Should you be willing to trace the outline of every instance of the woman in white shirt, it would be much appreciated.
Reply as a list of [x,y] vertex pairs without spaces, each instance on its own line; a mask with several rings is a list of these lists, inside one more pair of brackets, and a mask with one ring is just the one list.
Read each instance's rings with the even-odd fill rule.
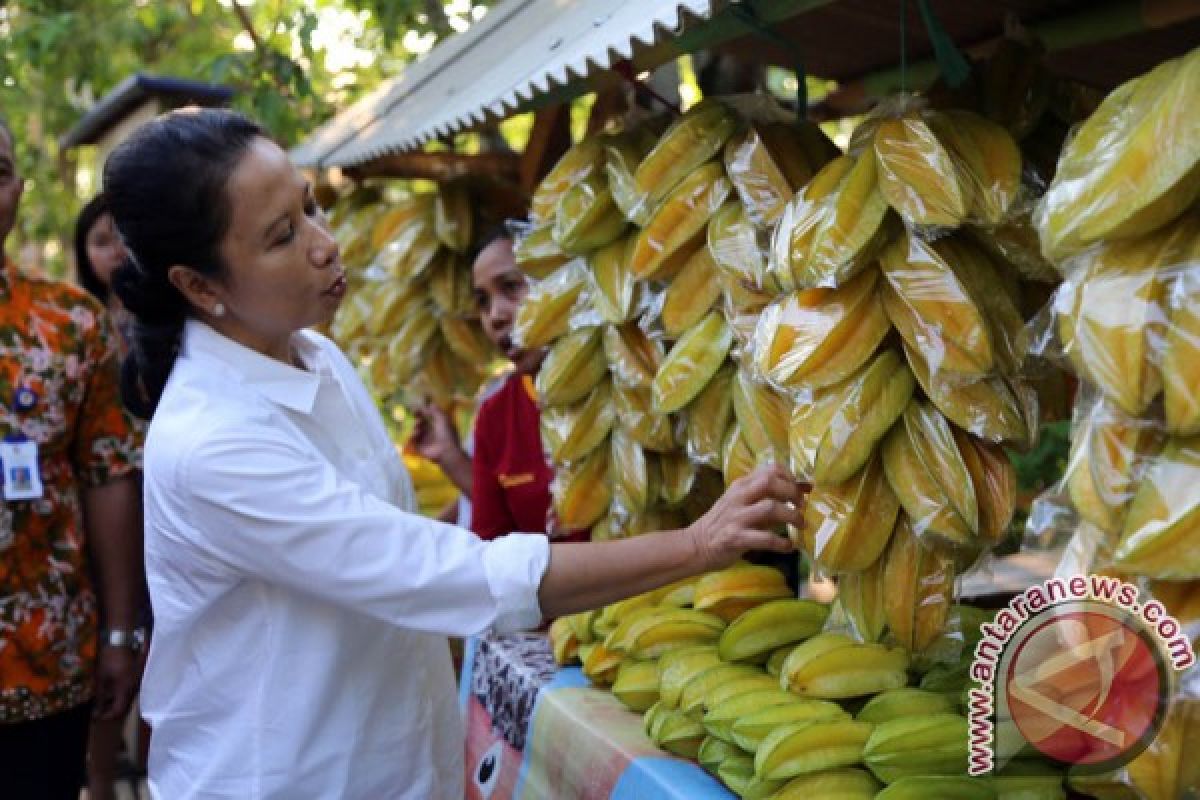
[[732,561],[749,548],[787,552],[790,543],[768,531],[777,523],[801,523],[802,488],[780,470],[764,470],[734,485],[707,515],[688,528],[619,542],[549,545],[545,536],[517,534],[486,544],[465,530],[416,516],[411,485],[370,399],[346,359],[331,342],[307,329],[331,319],[347,287],[338,249],[302,175],[257,125],[231,111],[185,110],[145,124],[108,158],[103,176],[115,219],[132,257],[115,278],[115,289],[136,319],[135,348],[123,374],[127,397],[151,422],[145,450],[146,565],[156,624],[143,690],[143,710],[153,727],[149,782],[156,798],[462,798],[462,733],[445,636],[537,626],[542,618],[592,608]]

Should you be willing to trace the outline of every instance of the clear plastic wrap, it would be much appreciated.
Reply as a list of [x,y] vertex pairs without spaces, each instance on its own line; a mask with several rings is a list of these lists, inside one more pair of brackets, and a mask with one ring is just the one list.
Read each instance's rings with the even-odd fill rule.
[[1025,280],[1051,284],[1059,283],[1062,276],[1041,254],[1039,241],[1029,213],[1014,216],[1002,225],[983,229],[971,226],[966,228],[974,243],[986,251],[995,259],[1010,266]]
[[703,246],[708,220],[721,206],[731,191],[731,185],[720,162],[711,162],[700,167],[687,176],[662,202],[645,226],[638,232],[628,262],[629,271],[639,279],[657,279],[668,280],[678,273],[697,246]]
[[732,343],[732,331],[721,314],[713,310],[674,344],[660,368],[652,384],[654,409],[659,413],[672,413],[689,404],[705,387],[724,361]]
[[568,333],[572,311],[581,302],[581,297],[589,283],[589,272],[583,259],[574,259],[547,278],[532,285],[518,310],[513,324],[512,335],[514,343],[526,350],[544,346]]
[[587,529],[603,517],[612,503],[612,494],[609,475],[610,447],[602,443],[582,460],[557,470],[551,484],[552,509],[561,527],[570,530],[580,530]]
[[397,326],[391,336],[387,348],[387,359],[392,388],[409,380],[421,370],[433,347],[439,342],[438,320],[430,303],[423,303],[412,308],[407,316],[397,321]]
[[738,126],[738,120],[734,113],[718,100],[709,99],[697,104],[668,128],[634,171],[634,192],[644,200],[629,209],[630,218],[635,219],[645,213],[644,209],[654,209],[686,178],[719,153],[725,142]]
[[922,390],[938,410],[957,426],[985,440],[1023,445],[1032,443],[1038,420],[1038,399],[1035,392],[1019,380],[995,375],[964,384],[958,377],[948,381],[944,373],[933,375],[920,352],[905,341],[903,345],[907,361]]
[[373,309],[368,292],[364,292],[361,284],[357,287],[353,287],[341,305],[332,323],[331,329],[332,337],[344,348],[348,348],[368,333],[366,323]]
[[419,372],[403,385],[377,388],[400,391],[400,401],[410,408],[420,403],[431,402],[443,408],[448,408],[459,402],[469,401],[474,395],[483,380],[482,370],[475,364],[456,357],[443,340],[438,337],[438,341],[431,347],[427,358]]
[[888,220],[889,209],[878,187],[874,158],[869,153],[859,157],[841,156],[828,163],[786,206],[773,235],[769,255],[769,268],[784,291],[804,288],[839,286],[872,263],[878,251],[895,233],[896,226]]
[[879,558],[863,571],[850,572],[839,576],[837,583],[838,591],[838,604],[844,616],[851,634],[857,641],[874,642],[881,639],[887,623],[886,607],[888,600],[885,590],[884,580],[885,558]]
[[1098,242],[1145,234],[1169,222],[1194,202],[1200,191],[1200,108],[1194,100],[1200,88],[1200,47],[1186,55],[1164,63],[1112,91],[1065,145],[1053,180],[1034,216],[1046,256],[1056,264]]
[[689,458],[695,462],[716,469],[723,468],[723,447],[728,429],[733,419],[732,390],[735,368],[733,364],[726,364],[717,371],[707,385],[686,408],[685,446]]
[[879,259],[885,280],[881,290],[886,313],[907,344],[921,355],[930,371],[952,382],[969,383],[996,370],[1011,375],[1023,359],[1022,334],[1024,324],[1017,307],[1015,285],[993,266],[988,258],[958,237],[946,237],[932,244],[909,235],[886,248]]
[[754,380],[745,369],[738,369],[732,387],[734,415],[748,444],[757,455],[759,463],[765,462],[787,464],[788,423],[792,410],[792,402],[769,386]]
[[556,464],[571,463],[583,458],[602,443],[612,430],[616,416],[610,380],[602,380],[587,398],[572,406],[548,406],[541,409],[540,424],[543,446],[550,459]]
[[946,629],[953,601],[956,572],[954,555],[936,542],[927,541],[915,534],[907,517],[901,513],[897,521],[891,542],[884,556],[884,592],[887,598],[886,610],[890,635],[896,642],[914,654],[922,653],[939,639]]
[[415,281],[424,277],[435,261],[441,246],[434,232],[431,219],[421,217],[414,220],[399,229],[391,240],[375,255],[370,265],[401,281]]
[[450,351],[459,359],[481,369],[498,357],[498,352],[487,337],[477,319],[461,317],[441,316],[439,320],[439,327],[443,338]]
[[351,270],[365,268],[374,256],[377,249],[372,244],[371,230],[384,210],[380,205],[372,204],[359,208],[348,214],[335,231],[334,236],[340,246],[342,262]]
[[564,252],[575,255],[584,255],[617,239],[625,230],[627,221],[613,202],[606,178],[602,171],[597,171],[567,188],[562,194],[554,219],[552,230],[552,238]]
[[603,143],[600,137],[590,136],[583,139],[568,150],[540,182],[531,199],[531,215],[536,224],[548,224],[554,221],[562,197],[569,188],[604,170],[604,158]]
[[613,383],[613,399],[616,415],[620,425],[632,439],[646,449],[658,452],[670,452],[678,446],[675,421],[671,416],[655,413],[652,409],[651,391],[647,388],[629,388]]
[[660,340],[651,336],[634,322],[618,326],[608,326],[604,329],[603,340],[604,352],[615,382],[623,387],[643,389],[650,389],[665,357],[663,347]]
[[443,245],[455,253],[464,254],[468,251],[474,232],[474,210],[471,195],[465,183],[458,181],[439,184],[434,205],[433,219],[436,236]]
[[660,494],[661,474],[657,455],[647,452],[618,425],[613,431],[611,441],[610,471],[614,509],[620,514],[637,514],[646,511]]
[[734,420],[727,428],[725,439],[722,445],[721,467],[726,487],[742,477],[752,472],[757,467],[757,459],[756,455],[745,438],[738,423]]
[[[1188,277],[1189,252],[1199,229],[1196,215],[1186,216],[1169,226],[1148,236],[1105,243],[1086,252],[1066,265],[1067,278],[1053,296],[1053,317],[1057,343],[1045,336],[1040,349],[1053,356],[1056,343],[1080,376],[1097,386],[1122,409],[1135,416],[1144,412],[1163,389],[1163,375],[1160,366],[1170,324],[1168,304],[1172,283],[1183,287],[1183,300],[1193,279]],[[1180,334],[1186,336],[1188,318],[1181,316]]]
[[1192,580],[1200,578],[1200,437],[1170,437],[1149,465],[1138,484],[1123,525],[1121,537],[1113,553],[1113,566],[1118,570],[1164,580]]
[[658,500],[668,507],[678,507],[684,504],[696,483],[698,472],[698,466],[688,459],[686,453],[678,451],[658,455],[661,478],[660,489]]
[[1195,744],[1200,738],[1200,701],[1193,692],[1186,692],[1175,697],[1168,710],[1162,727],[1154,741],[1132,761],[1115,771],[1097,774],[1083,769],[1069,770],[1068,786],[1076,791],[1105,800],[1162,800],[1191,798],[1200,794],[1200,764],[1195,757]]
[[759,318],[750,350],[755,356],[757,369],[775,385],[787,391],[804,393],[839,382],[853,374],[869,359],[887,334],[891,327],[878,294],[879,271],[871,267],[838,289],[810,289],[790,294],[768,307]]
[[394,205],[389,206],[375,218],[371,230],[371,253],[377,253],[404,230],[415,224],[432,224],[433,216],[433,205],[435,196],[432,192],[410,195]]
[[767,271],[765,235],[754,226],[740,202],[732,200],[723,205],[710,219],[707,230],[707,245],[714,264],[730,278],[753,290],[771,295],[778,294],[779,285],[774,276]]
[[767,227],[777,220],[796,191],[808,183],[817,171],[841,152],[815,123],[803,120],[777,120],[751,123],[744,131],[734,134],[725,146],[724,159],[726,170],[748,215],[756,226]]
[[1134,493],[1151,458],[1162,449],[1163,435],[1156,420],[1130,417],[1099,395],[1093,392],[1081,396],[1076,407],[1071,448],[1061,487],[1079,516],[1105,533],[1110,547],[1114,545],[1123,528]]
[[803,479],[817,483],[840,483],[847,480],[861,469],[875,451],[879,442],[908,406],[915,384],[911,374],[901,358],[893,350],[884,350],[859,372],[843,382],[816,393],[811,400],[795,403],[788,428],[792,473]]
[[879,558],[891,537],[899,509],[897,499],[885,477],[880,458],[875,454],[861,470],[840,484],[816,484],[807,498],[804,509],[804,525],[800,533],[801,545],[817,567],[831,574],[860,571],[868,568]]
[[888,204],[910,228],[935,233],[940,229],[954,229],[963,224],[969,212],[973,193],[968,168],[935,131],[930,115],[922,112],[917,101],[909,96],[893,97],[888,111],[880,110],[882,117],[874,131],[873,148],[878,174],[879,191]]
[[980,115],[967,111],[947,110],[930,112],[927,116],[928,125],[953,156],[961,184],[967,195],[967,220],[990,226],[1000,226],[1025,205],[1022,180],[1023,166],[1021,153],[1015,140],[1004,128]]
[[517,265],[525,274],[534,279],[539,280],[547,278],[573,258],[564,252],[553,239],[551,224],[542,224],[539,228],[520,223],[512,225],[514,238],[514,255]]
[[952,433],[970,478],[978,508],[978,536],[986,546],[999,544],[1015,514],[1017,501],[1017,478],[1015,468],[1005,452],[996,445],[985,442],[957,428],[951,427]]
[[355,294],[366,306],[367,314],[364,323],[365,333],[373,337],[389,333],[403,320],[415,311],[417,307],[427,302],[426,289],[423,285],[400,282],[393,279],[376,280],[366,279],[361,282]]
[[597,328],[584,328],[568,334],[555,342],[549,349],[536,378],[535,384],[541,402],[546,405],[569,405],[581,399],[591,392],[607,374],[607,363],[604,356],[601,330]]
[[593,252],[589,257],[591,279],[594,288],[593,303],[602,320],[611,325],[619,325],[631,320],[635,306],[634,299],[639,290],[627,265],[633,237],[626,237],[617,240]]
[[974,484],[949,424],[936,408],[914,399],[884,440],[882,448],[884,470],[891,486],[912,523],[913,532],[920,537],[929,534],[959,545],[973,546],[979,527],[979,509]]
[[708,247],[700,247],[690,257],[665,290],[660,315],[664,333],[671,338],[678,338],[702,319],[716,305],[722,293],[716,265]]
[[430,297],[441,314],[450,316],[467,317],[477,315],[478,310],[474,295],[471,266],[466,262],[465,258],[454,252],[444,251],[430,270],[428,281],[428,289]]
[[661,127],[652,120],[605,138],[605,168],[614,202],[629,221],[640,227],[647,223],[653,210],[647,203],[647,193],[637,187],[634,177],[638,165],[656,144]]
[[1174,435],[1189,436],[1200,433],[1200,225],[1198,225],[1188,260],[1178,268],[1171,281],[1167,297],[1168,325],[1161,352],[1160,366],[1163,384],[1163,399],[1166,429]]

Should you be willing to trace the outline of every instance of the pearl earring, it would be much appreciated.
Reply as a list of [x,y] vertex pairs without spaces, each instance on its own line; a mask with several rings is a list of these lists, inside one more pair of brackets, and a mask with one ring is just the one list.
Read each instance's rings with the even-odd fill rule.
[[225,313],[225,306],[221,303],[217,303],[213,308],[212,312],[214,316],[218,317],[222,317]]

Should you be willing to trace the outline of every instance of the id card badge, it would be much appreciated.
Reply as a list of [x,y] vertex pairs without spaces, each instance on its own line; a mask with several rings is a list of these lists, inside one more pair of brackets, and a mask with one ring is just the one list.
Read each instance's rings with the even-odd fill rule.
[[3,470],[3,495],[5,500],[10,501],[40,499],[43,495],[43,484],[40,476],[37,443],[26,439],[18,441],[8,440],[0,443],[0,464]]

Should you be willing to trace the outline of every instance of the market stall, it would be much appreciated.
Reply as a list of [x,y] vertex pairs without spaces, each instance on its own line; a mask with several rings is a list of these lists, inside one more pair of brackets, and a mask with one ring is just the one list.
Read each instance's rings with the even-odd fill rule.
[[[843,3],[684,4],[610,4],[608,18],[586,2],[557,17],[542,3],[508,3],[435,59],[314,138],[318,163],[352,165],[616,79],[686,48],[734,49],[839,81],[813,109],[826,116],[868,110],[835,139],[804,113],[762,96],[710,97],[680,113],[630,113],[578,141],[536,182],[516,251],[533,284],[513,332],[525,348],[549,348],[536,382],[558,520],[599,540],[683,527],[703,514],[725,487],[763,462],[781,463],[812,486],[802,531],[788,531],[809,569],[836,587],[836,598],[797,597],[795,578],[777,564],[741,564],[552,624],[550,634],[472,641],[463,686],[471,796],[619,796],[864,797],[1183,797],[1200,786],[1182,751],[1197,729],[1196,670],[1180,655],[1197,636],[1197,406],[1196,279],[1200,58],[1197,10],[1171,3],[860,4]],[[1060,576],[1109,575],[1172,617],[1173,633],[1158,624],[1158,669],[1133,670],[1135,646],[1037,679],[1051,686],[996,685],[997,769],[967,776],[978,644],[1010,611],[967,585],[1018,594],[1050,577],[1046,567],[1002,588],[1003,557],[1023,539],[1069,543]],[[1020,460],[1036,450],[1047,424],[1073,419],[1066,475],[1028,509],[1020,501]],[[503,46],[505,26],[534,23],[528,50],[494,63],[486,79],[466,79]],[[1130,604],[1103,641],[1149,641]],[[1077,628],[1061,631],[1053,655],[1094,656]],[[1107,706],[1112,688],[1152,698],[1145,708]],[[1114,726],[1142,745],[1111,752]],[[414,337],[397,333],[387,346],[409,348]]]

